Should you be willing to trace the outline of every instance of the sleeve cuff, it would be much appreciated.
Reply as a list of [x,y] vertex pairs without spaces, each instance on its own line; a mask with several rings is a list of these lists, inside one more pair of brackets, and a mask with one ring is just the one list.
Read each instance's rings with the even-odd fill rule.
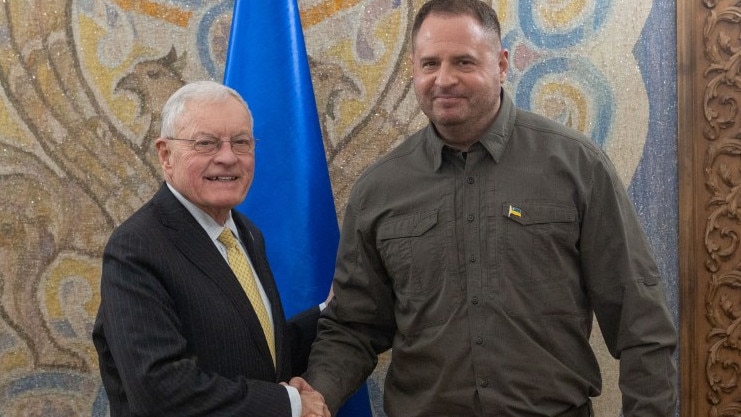
[[292,417],[301,417],[302,408],[300,395],[297,389],[294,387],[286,385],[285,387],[287,391],[290,400],[291,406]]

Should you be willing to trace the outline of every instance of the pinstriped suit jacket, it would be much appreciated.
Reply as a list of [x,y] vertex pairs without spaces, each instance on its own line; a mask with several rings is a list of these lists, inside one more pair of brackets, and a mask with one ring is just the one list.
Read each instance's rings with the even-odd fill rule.
[[228,265],[206,233],[164,184],[154,197],[113,232],[104,252],[101,285],[101,303],[92,336],[99,358],[101,376],[109,399],[111,416],[193,416],[290,417],[290,404],[286,389],[276,383],[302,373],[305,368],[310,345],[315,336],[319,309],[315,307],[286,322],[275,283],[265,255],[264,241],[259,230],[240,213],[232,213],[248,253],[272,306],[276,337],[277,369],[273,367],[268,347],[258,320],[250,303]]

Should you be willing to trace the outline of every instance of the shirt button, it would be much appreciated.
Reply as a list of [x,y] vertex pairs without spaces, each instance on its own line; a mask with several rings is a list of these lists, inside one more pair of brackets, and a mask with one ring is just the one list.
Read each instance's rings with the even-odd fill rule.
[[489,383],[489,381],[485,379],[480,382],[480,386],[485,388],[488,387]]
[[474,177],[469,176],[466,180],[468,184],[473,184],[475,181]]
[[467,217],[468,222],[472,222],[475,218],[475,215],[473,214],[469,214]]
[[471,263],[475,263],[476,261],[477,260],[475,255],[471,255],[469,259],[469,260]]
[[478,345],[482,345],[483,343],[484,342],[482,337],[476,337],[475,339],[475,343]]
[[479,300],[477,296],[473,296],[475,297],[472,297],[471,302],[472,304],[477,305],[479,302]]

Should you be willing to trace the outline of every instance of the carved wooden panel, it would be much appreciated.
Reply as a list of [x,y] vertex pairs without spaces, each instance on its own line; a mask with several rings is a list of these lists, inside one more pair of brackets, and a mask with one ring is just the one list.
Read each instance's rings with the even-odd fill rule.
[[741,115],[738,107],[741,96],[741,7],[734,1],[678,1],[678,87],[679,109],[680,227],[681,317],[681,410],[683,416],[741,416],[741,288],[741,168]]

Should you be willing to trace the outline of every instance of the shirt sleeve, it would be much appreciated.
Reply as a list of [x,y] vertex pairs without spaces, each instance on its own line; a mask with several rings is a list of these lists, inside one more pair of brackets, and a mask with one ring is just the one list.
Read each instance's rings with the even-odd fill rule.
[[304,377],[317,391],[321,392],[332,414],[335,415],[340,405],[360,387],[376,366],[378,354],[391,348],[395,328],[393,314],[393,291],[387,277],[383,274],[375,247],[374,235],[369,226],[365,224],[352,196],[347,207],[342,232],[333,286],[335,296],[323,312],[319,320],[317,340],[312,346],[308,370]]
[[623,416],[661,416],[674,415],[676,403],[677,374],[674,356],[677,340],[676,330],[667,307],[663,288],[652,250],[636,214],[634,207],[608,158],[601,154],[593,168],[591,195],[587,200],[583,214],[581,235],[582,269],[588,294],[610,353],[620,361],[619,383],[623,396]]

